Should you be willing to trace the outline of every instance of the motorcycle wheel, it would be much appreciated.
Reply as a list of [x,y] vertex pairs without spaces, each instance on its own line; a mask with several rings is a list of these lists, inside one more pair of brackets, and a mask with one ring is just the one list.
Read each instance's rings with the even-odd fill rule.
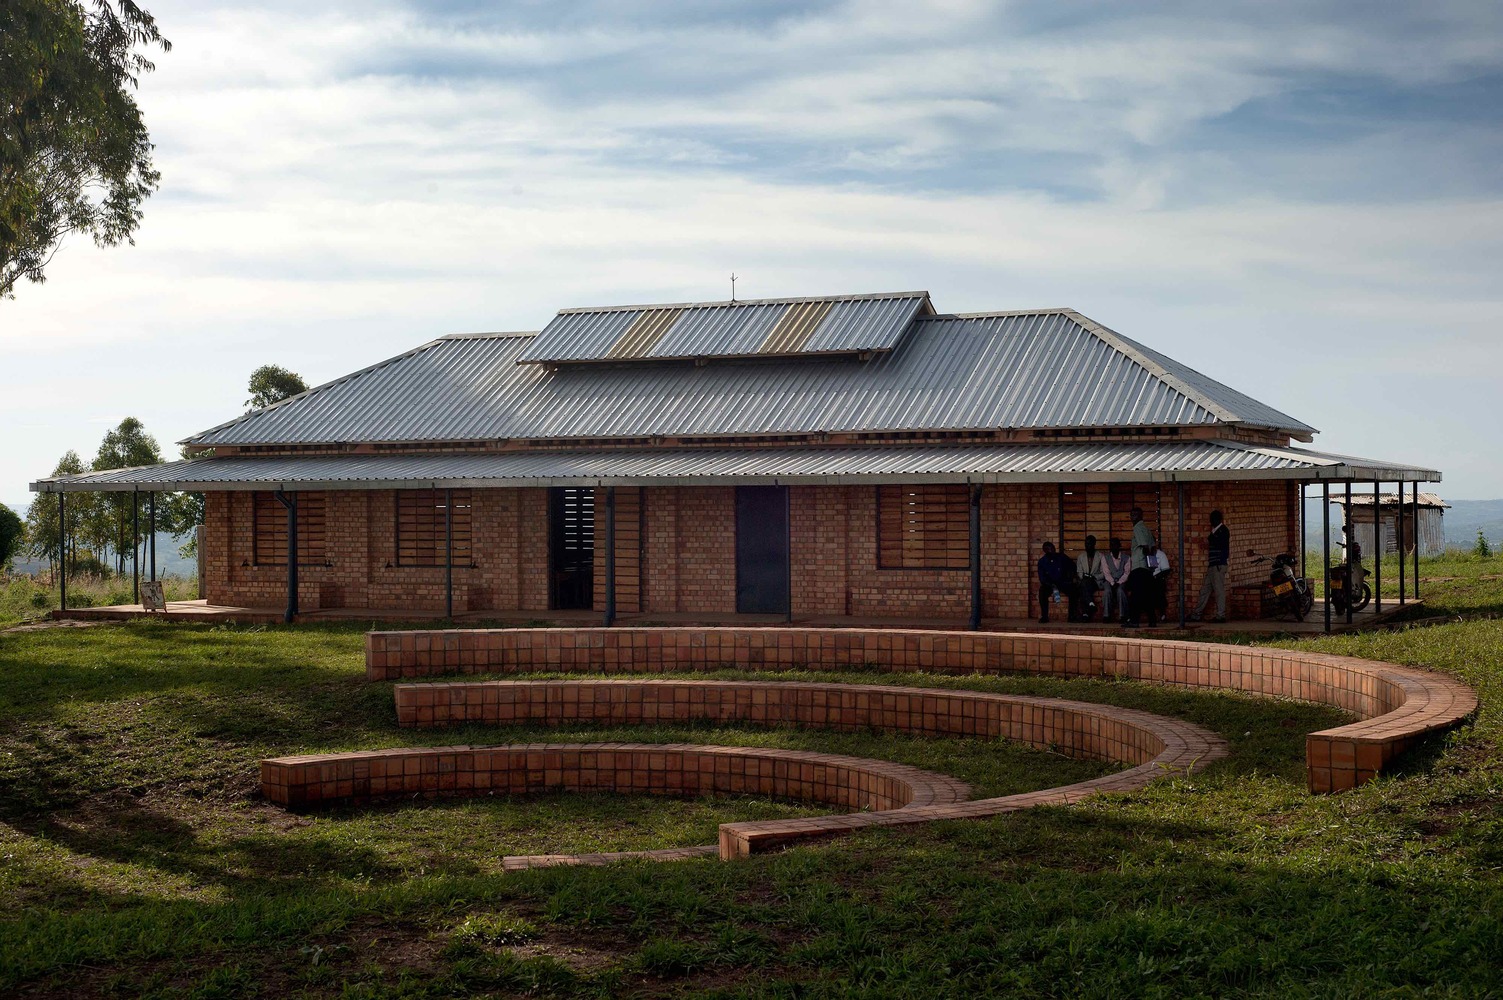
[[1314,599],[1312,594],[1307,592],[1299,596],[1298,603],[1297,620],[1303,621],[1313,608]]
[[1363,584],[1360,591],[1359,599],[1353,606],[1353,611],[1361,611],[1369,604],[1372,595],[1370,585]]

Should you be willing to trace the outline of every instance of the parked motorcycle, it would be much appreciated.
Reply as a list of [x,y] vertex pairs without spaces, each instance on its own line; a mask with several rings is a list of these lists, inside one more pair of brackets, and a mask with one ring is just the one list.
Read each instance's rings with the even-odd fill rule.
[[1291,553],[1282,553],[1273,557],[1252,553],[1254,557],[1252,561],[1257,565],[1271,562],[1268,584],[1282,612],[1292,615],[1296,621],[1303,621],[1312,608],[1314,599],[1309,580],[1298,575],[1295,570],[1296,560]]
[[1327,593],[1332,604],[1333,610],[1339,614],[1345,614],[1349,602],[1354,612],[1363,610],[1371,600],[1371,588],[1365,581],[1366,572],[1359,564],[1350,568],[1354,572],[1349,575],[1347,564],[1343,563],[1328,568],[1327,577]]

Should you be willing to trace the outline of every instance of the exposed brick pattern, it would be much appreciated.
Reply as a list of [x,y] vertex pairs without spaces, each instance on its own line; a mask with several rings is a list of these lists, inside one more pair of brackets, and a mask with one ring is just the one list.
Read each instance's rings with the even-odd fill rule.
[[522,794],[563,790],[676,795],[748,794],[827,804],[847,809],[884,811],[965,801],[970,788],[952,778],[899,764],[837,755],[778,749],[676,744],[536,744],[484,747],[409,748],[276,758],[261,761],[262,793],[271,801],[293,808],[363,801],[395,796]]
[[[970,605],[970,574],[968,569],[881,569],[877,561],[877,487],[868,485],[792,486],[790,494],[794,614],[966,618]],[[617,560],[623,582],[641,579],[641,607],[648,613],[734,613],[736,585],[734,487],[651,487],[640,490],[640,568],[634,564],[637,543],[622,529],[618,544],[632,548]],[[397,565],[395,500],[392,491],[331,491],[326,493],[326,559],[301,566],[300,605],[307,610],[336,607],[436,611],[444,606],[444,568]],[[454,569],[456,611],[543,611],[549,609],[547,489],[472,489],[473,558]],[[989,617],[1036,616],[1034,568],[1042,541],[1059,539],[1058,487],[1053,483],[984,487],[982,513],[983,614]],[[1193,600],[1204,571],[1205,520],[1213,506],[1223,509],[1234,532],[1232,584],[1257,585],[1266,574],[1242,555],[1250,547],[1272,554],[1298,544],[1294,486],[1281,482],[1186,483],[1186,560],[1185,590]],[[286,568],[255,565],[250,493],[207,493],[206,596],[214,605],[280,608],[285,602]],[[1158,507],[1161,541],[1177,564],[1175,491],[1165,486]],[[596,558],[595,603],[604,608],[603,560]],[[1259,602],[1234,596],[1234,612],[1260,613]],[[636,606],[625,582],[617,604],[626,613]],[[1171,609],[1179,587],[1176,580],[1170,585]],[[623,505],[630,490],[617,490]]]
[[1139,764],[1159,755],[1166,746],[1153,727],[1140,725],[1136,716],[1122,717],[1113,707],[1055,699],[950,690],[792,682],[737,682],[690,680],[505,681],[398,684],[394,690],[399,726],[429,727],[469,723],[555,725],[570,722],[631,725],[707,721],[723,724],[798,725],[849,731],[877,730],[937,737],[956,736],[1011,740],[1077,757]]
[[1459,725],[1476,711],[1477,698],[1470,688],[1446,676],[1380,662],[1308,652],[1185,642],[1086,636],[904,630],[701,628],[621,628],[615,629],[481,630],[367,633],[367,675],[372,681],[456,674],[549,671],[603,673],[665,672],[733,667],[744,669],[874,669],[960,673],[1018,672],[1131,679],[1190,688],[1226,689],[1326,704],[1354,714],[1362,721],[1309,735],[1306,767],[1312,792],[1338,791],[1365,782],[1421,737]]
[[[1197,726],[1128,709],[1060,700],[970,692],[876,686],[674,680],[599,680],[595,681],[496,681],[396,685],[398,720],[406,726],[431,726],[457,722],[595,722],[638,723],[703,720],[803,724],[844,730],[874,728],[900,732],[1012,739],[1090,757],[1138,765],[1118,774],[1043,791],[966,803],[969,787],[951,778],[892,763],[797,751],[681,745],[604,744],[421,748],[279,758],[262,761],[262,790],[269,800],[294,808],[361,801],[393,795],[467,795],[567,789],[669,794],[748,793],[824,803],[865,811],[854,815],[722,825],[718,852],[722,858],[745,856],[801,840],[844,834],[862,827],[988,816],[1047,803],[1070,803],[1102,791],[1136,789],[1168,772],[1186,770],[1226,755],[1224,741]],[[516,866],[564,863],[601,863],[628,855],[664,859],[687,856],[677,851],[516,859]]]

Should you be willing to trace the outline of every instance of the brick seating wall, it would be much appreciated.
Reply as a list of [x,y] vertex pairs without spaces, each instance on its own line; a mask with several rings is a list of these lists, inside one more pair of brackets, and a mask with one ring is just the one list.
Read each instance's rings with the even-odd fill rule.
[[394,691],[399,726],[422,728],[455,724],[557,724],[575,721],[626,725],[706,721],[768,725],[791,724],[851,731],[878,730],[934,736],[958,736],[1013,740],[1083,758],[1138,764],[1151,760],[1163,751],[1166,744],[1155,732],[1111,707],[1052,699],[962,691],[788,682],[758,683],[683,680],[605,681],[504,681],[398,684]]
[[1476,696],[1469,688],[1445,676],[1373,661],[1305,652],[1173,641],[1084,636],[932,631],[795,628],[587,628],[571,629],[453,630],[367,633],[366,642],[367,677],[376,681],[458,674],[545,672],[648,673],[731,667],[742,669],[844,668],[961,673],[1021,673],[1130,679],[1190,688],[1219,689],[1326,704],[1354,714],[1362,721],[1312,734],[1306,739],[1309,788],[1315,792],[1339,791],[1367,781],[1425,735],[1455,726],[1476,711]]
[[389,797],[518,794],[555,791],[603,791],[691,796],[710,794],[749,794],[828,804],[851,810],[894,810],[964,801],[969,787],[954,779],[898,764],[826,754],[774,749],[650,744],[602,743],[598,744],[535,744],[493,747],[410,748],[268,759],[261,763],[262,792],[269,800],[293,808],[362,802]]

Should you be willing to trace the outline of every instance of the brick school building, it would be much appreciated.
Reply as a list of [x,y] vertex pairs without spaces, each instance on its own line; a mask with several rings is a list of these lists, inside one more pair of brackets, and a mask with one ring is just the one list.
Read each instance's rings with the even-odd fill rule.
[[1130,538],[1129,509],[1141,507],[1192,599],[1204,570],[1207,515],[1220,508],[1233,530],[1233,614],[1256,615],[1265,570],[1243,555],[1299,550],[1308,487],[1436,482],[1438,471],[1311,450],[1315,429],[1068,309],[954,315],[937,313],[925,292],[869,295],[563,310],[540,332],[448,336],[194,435],[186,442],[196,457],[166,465],[39,480],[34,491],[194,491],[205,493],[204,586],[209,604],[313,610],[515,612],[590,609],[604,616],[675,614],[981,619],[1037,616],[1034,564],[1045,540],[1078,554],[1086,536]]

